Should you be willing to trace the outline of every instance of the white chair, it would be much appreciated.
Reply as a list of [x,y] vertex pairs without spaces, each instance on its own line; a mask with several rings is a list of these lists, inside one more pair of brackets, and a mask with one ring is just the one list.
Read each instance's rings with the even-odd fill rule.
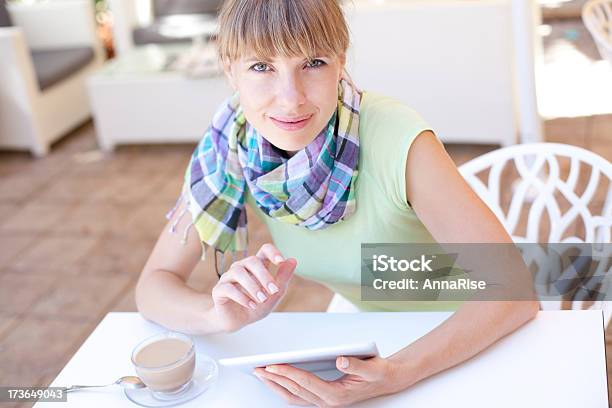
[[[43,156],[48,152],[50,144],[88,118],[90,112],[85,83],[86,77],[104,62],[104,52],[97,36],[92,0],[56,0],[51,2],[29,3],[8,3],[8,23],[0,25],[0,147],[15,150],[29,150],[36,156]],[[4,0],[0,0],[0,7],[4,9]],[[7,14],[3,13],[4,20],[7,20]]]
[[612,0],[590,0],[584,5],[582,12],[582,17],[583,21],[593,38],[602,57],[606,59],[612,64]]
[[[516,243],[611,243],[612,219],[612,164],[603,158],[587,150],[574,146],[550,143],[537,143],[511,146],[490,152],[462,165],[459,170],[468,183],[491,209]],[[335,295],[326,311],[331,312],[357,311],[354,305],[339,295]],[[608,323],[612,311],[609,302],[590,302],[575,301],[571,308],[582,309],[586,304],[592,308],[603,308]],[[542,308],[546,310],[562,308],[562,301],[541,301]],[[578,237],[571,229],[576,220],[582,220],[584,237]],[[610,245],[604,245],[596,255],[611,257]],[[596,214],[589,208],[589,204],[598,200],[602,203]],[[607,274],[605,263],[600,263],[596,275]],[[610,290],[608,273],[601,289],[605,293]],[[545,213],[549,215],[548,226],[541,228]],[[578,181],[587,186],[583,192],[577,191]],[[537,282],[545,282],[549,276],[536,276]],[[520,229],[521,221],[527,221],[525,231]],[[507,176],[514,176],[515,183],[511,183]],[[549,234],[541,237],[541,229]],[[567,178],[560,177],[567,172]],[[565,204],[559,203],[562,197]]]
[[[458,169],[473,189],[495,214],[516,243],[593,243],[593,255],[611,258],[610,245],[595,245],[611,243],[612,219],[612,163],[592,152],[575,146],[551,143],[538,143],[513,146],[493,151],[472,160]],[[572,309],[599,308],[604,310],[607,322],[611,314],[610,301],[586,302],[574,299]],[[609,291],[610,267],[601,261],[595,276],[604,277],[600,291]],[[541,301],[542,309],[561,309],[562,301],[547,301]],[[550,277],[536,276],[536,282],[550,282]],[[526,224],[526,228],[522,231],[521,224]],[[580,229],[583,235],[577,236]]]

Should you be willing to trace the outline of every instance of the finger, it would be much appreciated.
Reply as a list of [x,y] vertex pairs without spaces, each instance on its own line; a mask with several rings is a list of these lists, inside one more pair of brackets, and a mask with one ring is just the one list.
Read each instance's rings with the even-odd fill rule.
[[259,283],[249,271],[241,264],[236,264],[230,269],[231,273],[229,279],[239,284],[253,300],[259,303],[265,302],[269,297],[264,293],[262,288]]
[[257,307],[256,303],[252,300],[244,293],[233,283],[222,283],[216,285],[213,289],[213,296],[218,299],[220,304],[224,304],[228,301],[233,301],[237,303],[246,308],[250,309],[255,310]]
[[278,394],[288,403],[294,405],[301,405],[308,406],[312,404],[297,396],[291,393],[281,386],[274,382],[265,378],[261,375],[256,373],[255,374],[264,384],[270,388]]
[[289,258],[289,259],[281,263],[277,271],[276,280],[279,285],[285,289],[286,289],[287,285],[293,276],[293,274],[297,265],[297,261],[293,258]]
[[271,365],[266,367],[264,371],[270,373],[285,377],[294,382],[308,391],[324,399],[324,400],[332,394],[334,393],[335,389],[330,383],[321,379],[317,376],[305,370],[299,369],[290,365],[281,364],[283,365]]
[[273,382],[280,386],[286,390],[293,395],[296,396],[309,403],[321,406],[323,401],[318,396],[307,390],[292,380],[288,378],[281,375],[278,375],[265,371],[259,371],[261,377]]
[[352,357],[339,356],[336,360],[336,366],[342,373],[357,375],[367,380],[377,378],[380,376],[382,369],[380,364],[382,359],[378,357],[369,358],[364,360]]
[[270,243],[265,243],[267,244],[262,245],[258,251],[256,255],[259,258],[263,260],[270,260],[273,264],[278,265],[285,260],[285,259],[281,252],[274,245]]
[[251,256],[240,261],[243,266],[257,279],[262,287],[271,295],[278,292],[279,288],[274,278],[265,265],[263,261],[259,258],[255,256]]

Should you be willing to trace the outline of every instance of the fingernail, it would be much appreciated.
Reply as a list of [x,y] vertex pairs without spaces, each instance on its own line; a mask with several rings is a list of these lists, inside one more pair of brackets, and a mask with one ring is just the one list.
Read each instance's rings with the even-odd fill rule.
[[349,364],[348,358],[342,357],[341,356],[339,364],[340,368],[348,368]]
[[251,301],[249,301],[249,307],[254,310],[258,307],[257,306],[255,302]]
[[265,369],[265,371],[269,372],[274,373],[278,370],[275,369],[277,368],[273,366],[267,366]]
[[260,290],[257,294],[257,298],[258,298],[260,302],[264,302],[267,298],[265,294],[261,291]]
[[273,283],[269,283],[268,286],[268,288],[271,294],[277,293],[279,290],[279,288]]
[[274,258],[275,263],[279,263],[284,261],[284,258],[282,256],[278,255]]

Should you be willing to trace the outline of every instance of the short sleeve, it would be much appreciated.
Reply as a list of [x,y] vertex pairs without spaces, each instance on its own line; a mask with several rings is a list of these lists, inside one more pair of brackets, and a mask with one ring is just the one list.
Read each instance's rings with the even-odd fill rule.
[[432,127],[413,109],[398,100],[372,93],[366,92],[361,106],[360,121],[360,153],[365,155],[363,162],[366,168],[375,178],[383,191],[396,207],[402,210],[410,210],[411,208],[406,200],[406,180],[405,176],[406,162],[410,147],[419,134],[427,130],[433,131]]

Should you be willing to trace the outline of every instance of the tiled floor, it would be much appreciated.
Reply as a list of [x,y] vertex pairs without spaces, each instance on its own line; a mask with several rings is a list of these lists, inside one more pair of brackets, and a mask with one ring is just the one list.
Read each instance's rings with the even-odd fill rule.
[[[172,206],[179,190],[181,177],[193,147],[188,145],[139,146],[121,147],[111,155],[102,155],[98,152],[92,123],[87,123],[59,143],[45,159],[34,160],[27,154],[0,152],[0,385],[46,385],[51,381],[105,314],[110,311],[134,311],[133,285],[164,223],[164,214]],[[548,120],[545,125],[547,140],[582,146],[612,160],[612,114]],[[317,284],[296,279],[280,309],[308,311],[324,310],[332,294],[328,290]],[[457,165],[495,148],[491,146],[453,145],[447,148]],[[189,282],[195,287],[204,290],[214,282],[210,261],[200,263]],[[255,217],[251,216],[251,251],[270,238]],[[612,344],[608,344],[608,356],[612,356]]]

